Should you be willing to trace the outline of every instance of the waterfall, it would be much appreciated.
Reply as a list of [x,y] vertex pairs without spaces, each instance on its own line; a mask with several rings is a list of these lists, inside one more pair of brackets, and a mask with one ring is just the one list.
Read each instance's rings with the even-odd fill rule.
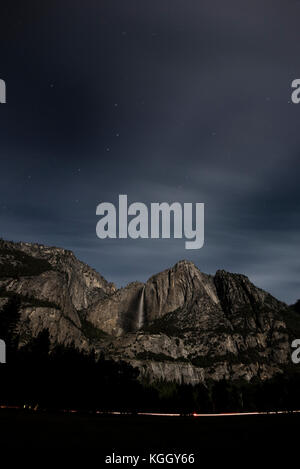
[[143,286],[140,296],[139,301],[137,313],[137,329],[140,330],[144,325],[144,318],[145,320],[144,313],[144,298],[145,286]]

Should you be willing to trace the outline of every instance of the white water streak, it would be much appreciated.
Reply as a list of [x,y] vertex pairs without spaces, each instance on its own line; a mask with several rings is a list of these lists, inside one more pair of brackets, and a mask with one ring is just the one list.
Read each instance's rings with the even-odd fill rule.
[[145,287],[143,287],[141,292],[138,307],[137,316],[137,320],[138,330],[140,330],[144,325],[144,297]]

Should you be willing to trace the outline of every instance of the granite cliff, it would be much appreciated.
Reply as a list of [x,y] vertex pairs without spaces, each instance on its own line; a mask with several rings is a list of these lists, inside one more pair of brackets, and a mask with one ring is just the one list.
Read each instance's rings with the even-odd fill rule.
[[213,276],[202,273],[192,262],[180,261],[173,267],[151,277],[146,283],[134,282],[124,288],[118,289],[89,267],[77,259],[72,252],[58,248],[26,243],[16,243],[0,240],[0,310],[14,293],[21,301],[21,317],[19,325],[19,343],[20,347],[44,329],[48,329],[53,348],[57,344],[74,345],[78,348],[95,351],[115,360],[123,359],[139,369],[141,377],[151,380],[160,379],[190,383],[205,382],[224,378],[236,380],[266,379],[283,372],[290,363],[290,343],[300,325],[300,317],[296,311],[255,286],[244,275],[231,273],[220,270]]

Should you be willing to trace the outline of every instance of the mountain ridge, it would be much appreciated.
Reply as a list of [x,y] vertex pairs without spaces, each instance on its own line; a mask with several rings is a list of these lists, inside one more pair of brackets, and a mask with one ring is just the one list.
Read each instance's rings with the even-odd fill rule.
[[139,369],[141,379],[173,381],[191,383],[228,379],[264,380],[284,371],[290,364],[290,345],[293,332],[289,326],[291,319],[300,331],[300,317],[294,315],[290,307],[256,286],[243,274],[230,273],[220,269],[213,275],[202,273],[192,261],[180,260],[172,267],[153,275],[145,282],[133,282],[119,289],[94,270],[76,258],[73,252],[60,248],[28,243],[17,243],[0,240],[0,310],[14,293],[21,299],[21,318],[19,326],[19,347],[25,346],[29,337],[35,337],[43,330],[48,330],[53,348],[58,344],[75,347],[88,351],[92,350],[110,359],[126,361]]

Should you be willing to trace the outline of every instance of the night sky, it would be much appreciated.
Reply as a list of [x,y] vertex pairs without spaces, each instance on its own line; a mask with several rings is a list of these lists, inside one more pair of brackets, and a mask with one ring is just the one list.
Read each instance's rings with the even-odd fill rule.
[[[213,273],[219,268],[248,275],[253,282],[290,304],[300,297],[299,219],[300,106],[291,103],[291,82],[300,76],[300,1],[228,0],[58,0],[0,1],[0,76],[7,84],[7,105],[0,104],[0,236],[10,240],[38,242],[67,248],[119,286],[134,280],[144,281],[151,275],[185,258],[191,260],[204,272]],[[101,240],[96,237],[96,206],[101,202],[117,202],[118,194],[128,194],[129,202],[205,202],[205,246],[198,251],[184,250],[184,240]]]

